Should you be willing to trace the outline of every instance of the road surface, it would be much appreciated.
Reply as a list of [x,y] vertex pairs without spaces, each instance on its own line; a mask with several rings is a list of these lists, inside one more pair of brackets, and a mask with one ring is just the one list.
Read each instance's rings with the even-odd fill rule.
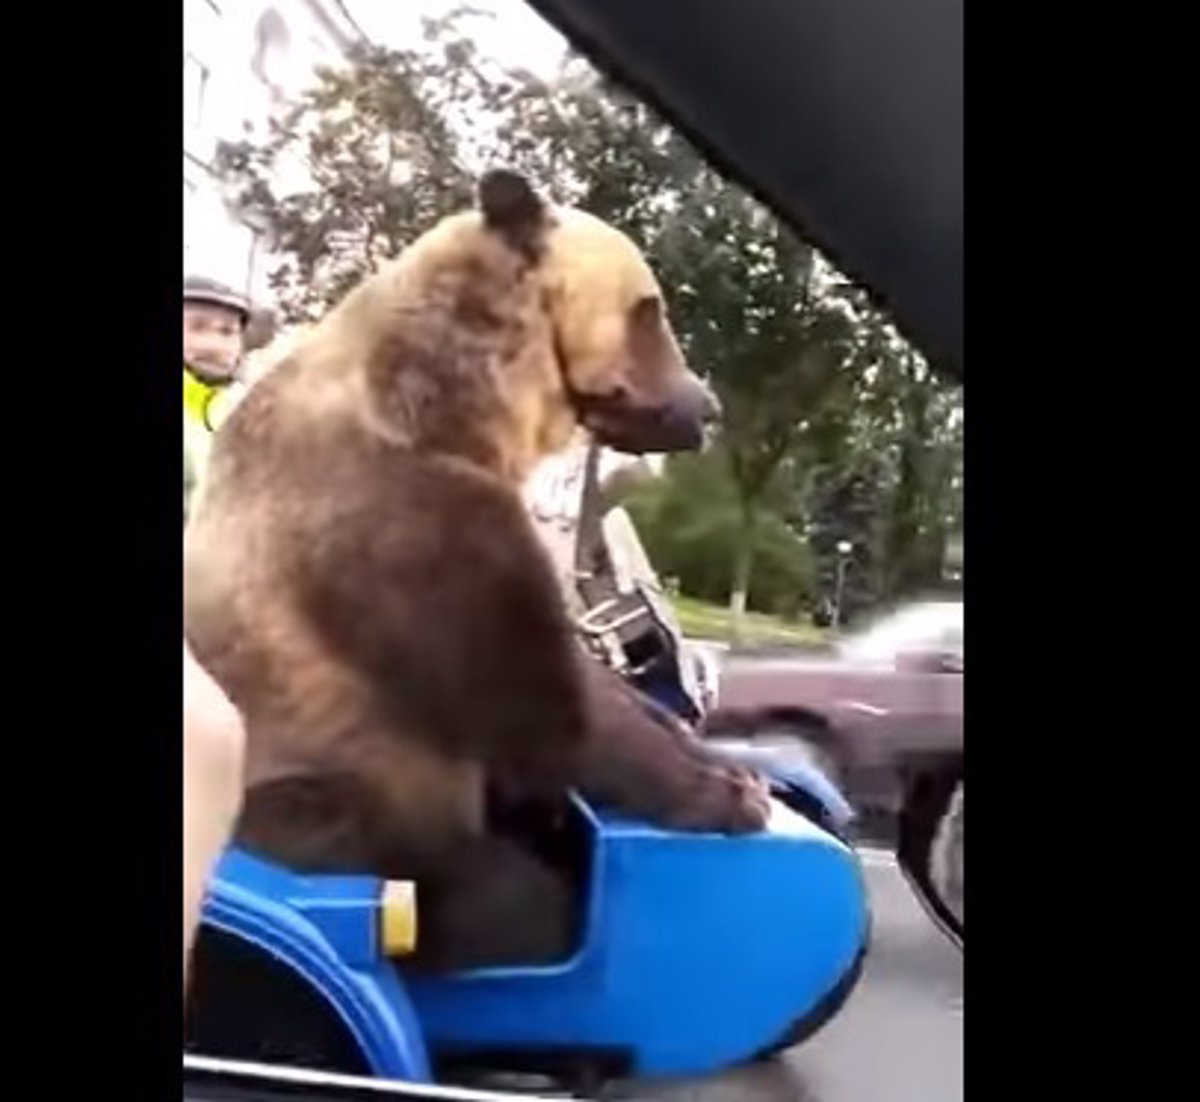
[[633,1086],[620,1094],[622,1098],[650,1102],[961,1102],[963,1095],[963,956],[931,923],[886,850],[867,850],[863,855],[874,915],[874,935],[863,978],[839,1016],[816,1036],[778,1060],[726,1075],[715,1081]]

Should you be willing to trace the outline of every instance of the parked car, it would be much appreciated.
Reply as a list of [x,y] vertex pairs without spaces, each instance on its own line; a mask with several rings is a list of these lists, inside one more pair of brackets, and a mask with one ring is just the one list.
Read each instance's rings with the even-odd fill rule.
[[828,653],[793,651],[768,655],[730,652],[720,666],[719,707],[706,718],[705,736],[745,753],[748,746],[775,760],[798,755],[809,758],[836,778],[860,812],[860,834],[895,843],[902,866],[938,919],[962,938],[962,834],[964,632],[962,601],[931,601],[910,604],[836,643]]

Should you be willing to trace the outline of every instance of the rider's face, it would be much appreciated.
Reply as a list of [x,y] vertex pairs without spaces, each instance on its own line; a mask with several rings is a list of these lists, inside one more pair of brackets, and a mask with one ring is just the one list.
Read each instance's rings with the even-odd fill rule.
[[240,316],[234,311],[220,305],[197,302],[185,302],[183,320],[184,360],[187,364],[204,369],[211,374],[223,377],[232,377],[243,352],[243,328]]

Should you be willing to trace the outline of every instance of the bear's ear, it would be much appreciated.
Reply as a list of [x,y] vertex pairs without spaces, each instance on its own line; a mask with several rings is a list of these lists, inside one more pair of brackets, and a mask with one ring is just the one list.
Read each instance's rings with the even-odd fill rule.
[[545,210],[544,204],[525,178],[511,170],[497,169],[484,174],[479,186],[479,202],[487,227],[502,234],[518,247],[526,247],[532,244],[542,223]]

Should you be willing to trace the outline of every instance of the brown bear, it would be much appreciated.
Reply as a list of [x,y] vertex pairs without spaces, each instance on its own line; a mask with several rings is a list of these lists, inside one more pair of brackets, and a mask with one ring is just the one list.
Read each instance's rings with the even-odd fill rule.
[[535,463],[564,444],[579,423],[621,451],[676,450],[698,447],[715,408],[709,392],[686,367],[666,319],[661,291],[638,249],[617,230],[581,212],[549,207],[514,173],[491,172],[480,182],[479,209],[446,219],[346,297],[252,388],[218,435],[185,535],[185,624],[188,641],[244,714],[248,729],[247,799],[238,834],[242,843],[306,871],[367,871],[418,880],[421,960],[436,968],[563,952],[571,935],[553,876],[489,828],[488,793],[564,792],[572,784],[593,798],[672,827],[734,831],[759,829],[766,819],[766,800],[755,779],[717,762],[687,732],[586,656],[575,637],[550,565],[521,503],[519,488]]

